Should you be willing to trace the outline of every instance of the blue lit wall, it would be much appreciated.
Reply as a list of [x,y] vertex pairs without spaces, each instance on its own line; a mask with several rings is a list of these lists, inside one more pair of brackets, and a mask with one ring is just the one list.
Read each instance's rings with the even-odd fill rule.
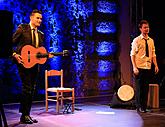
[[[13,21],[14,26],[13,33],[16,29],[20,23],[29,23],[29,16],[30,12],[34,9],[40,9],[43,13],[43,23],[40,28],[45,34],[45,46],[48,52],[60,52],[64,50],[69,50],[70,54],[68,57],[63,57],[59,56],[48,59],[46,63],[42,67],[39,86],[38,87],[38,94],[44,97],[44,69],[64,69],[64,83],[66,83],[66,86],[73,87],[76,89],[76,96],[81,97],[89,95],[89,90],[96,86],[94,85],[92,86],[91,82],[97,84],[97,88],[94,88],[96,91],[108,89],[112,89],[116,81],[107,79],[105,80],[95,82],[87,77],[91,74],[90,70],[94,70],[95,74],[100,77],[105,77],[105,73],[106,74],[114,75],[111,73],[116,71],[116,64],[112,61],[104,59],[90,61],[88,57],[97,54],[98,57],[110,57],[117,53],[118,49],[117,39],[107,40],[100,40],[97,44],[93,38],[94,35],[93,32],[96,29],[97,32],[101,34],[116,34],[118,31],[116,20],[111,19],[110,21],[106,20],[102,20],[101,22],[97,22],[94,29],[94,23],[91,18],[94,14],[94,3],[96,3],[98,13],[113,15],[118,15],[118,7],[115,1],[109,0],[89,1],[83,2],[83,0],[39,0],[41,1],[35,0],[28,1],[20,0],[0,0],[0,9],[12,11],[14,16]],[[19,87],[20,83],[19,82],[12,87],[11,86],[11,91],[14,91],[16,93],[11,93],[15,95],[21,91],[15,91],[15,86]],[[14,68],[17,73],[17,69],[14,64],[13,70]],[[96,68],[91,68],[92,65]],[[112,75],[111,79],[115,78]],[[92,59],[96,59],[93,56]]]
[[111,41],[112,42],[105,41],[101,41],[103,42],[98,42],[96,49],[96,53],[97,52],[99,56],[109,56],[116,53],[117,52],[117,48],[118,48],[116,43],[115,43]]
[[94,3],[93,13],[92,18],[94,21],[92,26],[93,30],[91,35],[89,35],[93,40],[88,39],[93,43],[89,46],[92,47],[90,51],[88,51],[92,54],[88,54],[88,60],[90,64],[90,66],[94,66],[92,68],[91,74],[87,74],[87,78],[91,78],[90,80],[85,87],[85,89],[89,89],[87,87],[91,85],[89,85],[90,83],[94,86],[90,88],[95,94],[96,95],[104,95],[113,93],[119,85],[119,71],[118,69],[120,68],[118,63],[119,63],[118,57],[119,47],[118,37],[119,35],[119,19],[118,21],[119,8],[118,1],[114,0],[96,0]]

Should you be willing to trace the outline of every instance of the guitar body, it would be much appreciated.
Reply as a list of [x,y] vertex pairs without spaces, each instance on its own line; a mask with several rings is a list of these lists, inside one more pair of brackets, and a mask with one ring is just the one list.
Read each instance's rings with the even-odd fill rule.
[[30,45],[26,45],[22,48],[21,53],[21,55],[23,63],[23,66],[26,68],[30,68],[34,66],[34,65],[38,63],[40,64],[44,64],[46,62],[47,58],[48,57],[43,57],[41,58],[37,57],[37,54],[47,54],[47,52],[45,48],[43,47],[36,48]]

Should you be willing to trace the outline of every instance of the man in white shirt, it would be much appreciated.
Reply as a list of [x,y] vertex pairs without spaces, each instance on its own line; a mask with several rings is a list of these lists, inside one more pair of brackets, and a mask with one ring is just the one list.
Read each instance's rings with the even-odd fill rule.
[[141,21],[139,24],[139,29],[141,33],[140,35],[133,39],[133,41],[131,47],[131,53],[130,51],[131,60],[133,68],[134,78],[135,76],[136,94],[136,103],[137,111],[140,112],[146,112],[147,106],[148,95],[149,87],[149,81],[151,77],[151,64],[153,63],[155,66],[155,74],[157,74],[159,70],[157,63],[155,51],[154,40],[148,36],[149,32],[149,23],[145,20],[141,20]]

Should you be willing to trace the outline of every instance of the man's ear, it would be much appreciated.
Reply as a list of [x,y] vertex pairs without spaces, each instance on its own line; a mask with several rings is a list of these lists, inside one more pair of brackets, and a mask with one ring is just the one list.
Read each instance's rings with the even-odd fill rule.
[[32,16],[30,16],[30,21],[32,18]]

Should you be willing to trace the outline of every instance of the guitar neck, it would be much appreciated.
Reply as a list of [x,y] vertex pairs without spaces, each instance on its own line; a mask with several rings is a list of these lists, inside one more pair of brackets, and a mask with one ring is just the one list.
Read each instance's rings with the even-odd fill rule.
[[37,58],[48,58],[49,54],[47,53],[44,54],[38,53],[36,55]]
[[63,50],[63,52],[59,52],[57,53],[51,52],[50,54],[54,55],[55,56],[60,56],[60,55],[64,56],[68,56],[69,52],[68,50]]
[[44,53],[46,54],[38,53],[37,53],[36,57],[39,58],[46,58],[44,57],[48,58],[50,53],[51,55],[56,56],[62,56],[66,55],[62,52],[54,53],[55,52],[51,52],[49,53]]
[[55,56],[60,56],[65,54],[62,52],[55,53],[51,52],[50,54],[54,55]]

